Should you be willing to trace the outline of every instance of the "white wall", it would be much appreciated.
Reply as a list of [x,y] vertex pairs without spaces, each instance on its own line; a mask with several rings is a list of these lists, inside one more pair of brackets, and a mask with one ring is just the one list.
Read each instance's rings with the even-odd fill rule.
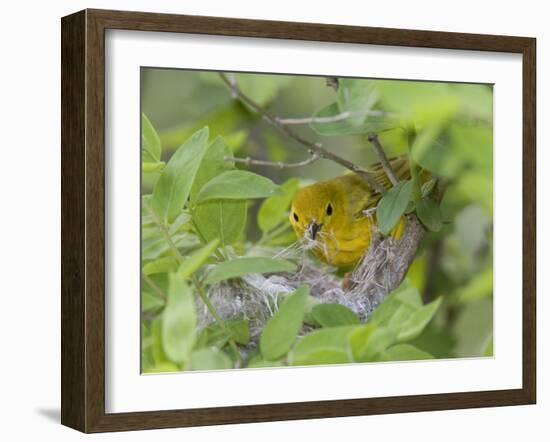
[[[543,174],[543,166],[550,166],[550,155],[545,147],[550,146],[550,131],[545,123],[550,119],[550,85],[543,80],[550,78],[550,29],[543,1],[526,0],[507,6],[505,0],[488,2],[465,0],[452,2],[434,1],[362,2],[347,0],[330,2],[285,0],[248,2],[244,0],[138,1],[88,0],[34,2],[21,0],[2,4],[0,104],[1,122],[0,129],[2,209],[0,213],[1,235],[0,350],[1,359],[0,393],[1,415],[0,433],[5,441],[41,437],[58,441],[84,439],[82,435],[59,425],[60,367],[59,331],[60,286],[60,17],[86,7],[302,21],[484,33],[535,36],[538,40],[538,121],[539,227],[549,224],[550,205],[543,189],[550,188],[550,173]],[[154,431],[93,436],[97,440],[204,440],[293,440],[299,437],[320,441],[351,437],[367,440],[421,440],[425,441],[514,440],[528,438],[532,441],[547,440],[549,432],[547,421],[550,411],[550,384],[547,376],[550,366],[550,328],[543,312],[549,309],[550,280],[543,273],[549,263],[549,233],[539,228],[539,304],[538,309],[539,405],[530,406],[292,422]]]

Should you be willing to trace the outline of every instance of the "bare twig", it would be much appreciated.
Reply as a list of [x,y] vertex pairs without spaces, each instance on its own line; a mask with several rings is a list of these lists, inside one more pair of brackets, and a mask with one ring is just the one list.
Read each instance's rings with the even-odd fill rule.
[[183,260],[183,256],[173,241],[169,231],[166,227],[161,221],[151,207],[148,207],[148,211],[152,216],[154,221],[164,237],[165,237],[166,241],[170,247],[176,258],[178,258],[180,261]]
[[243,158],[233,157],[225,157],[224,160],[229,161],[236,162],[245,164],[248,166],[253,165],[266,166],[277,167],[281,169],[301,167],[314,163],[316,161],[320,158],[317,154],[313,153],[308,159],[298,162],[292,163],[276,162],[254,159],[250,157]]
[[[227,78],[228,76],[228,81],[229,81],[231,85],[236,86],[237,84],[237,82],[236,77],[234,73],[228,73]],[[235,89],[231,88],[231,92],[232,98],[237,99],[238,97],[238,96],[234,90]]]
[[386,112],[378,110],[368,110],[370,111],[359,112],[355,112],[345,111],[335,115],[324,117],[315,117],[293,118],[277,118],[277,122],[284,125],[292,125],[315,124],[326,124],[345,120],[354,117],[367,116],[384,116],[388,115]]
[[378,183],[370,173],[351,162],[333,153],[325,148],[319,143],[313,142],[304,138],[293,131],[287,126],[278,122],[277,117],[243,93],[236,83],[232,83],[224,73],[218,73],[221,79],[241,101],[260,114],[265,119],[279,129],[288,136],[307,148],[308,152],[312,152],[316,154],[321,158],[330,160],[352,171],[365,180],[374,191],[380,194],[385,194],[385,187]]
[[398,179],[383,149],[378,137],[375,133],[372,132],[368,134],[368,138],[369,142],[371,142],[383,168],[390,181],[394,186],[398,183]]

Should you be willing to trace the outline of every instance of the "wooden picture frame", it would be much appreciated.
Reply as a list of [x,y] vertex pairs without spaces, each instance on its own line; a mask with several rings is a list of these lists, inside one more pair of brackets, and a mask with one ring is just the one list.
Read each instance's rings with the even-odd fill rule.
[[[99,10],[86,10],[62,18],[62,341],[62,424],[86,432],[114,431],[347,416],[527,404],[536,403],[536,316],[535,295],[536,273],[536,73],[535,69],[536,43],[534,38],[316,24]],[[107,29],[132,30],[348,43],[501,52],[522,54],[523,62],[523,385],[519,389],[291,403],[107,414],[105,410],[105,184],[105,33]]]

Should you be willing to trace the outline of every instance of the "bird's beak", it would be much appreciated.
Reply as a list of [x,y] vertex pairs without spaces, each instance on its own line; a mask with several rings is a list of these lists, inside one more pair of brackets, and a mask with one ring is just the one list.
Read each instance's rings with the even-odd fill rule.
[[313,220],[308,226],[306,230],[306,234],[309,239],[314,240],[315,240],[317,233],[321,228],[323,224],[318,224],[314,221]]

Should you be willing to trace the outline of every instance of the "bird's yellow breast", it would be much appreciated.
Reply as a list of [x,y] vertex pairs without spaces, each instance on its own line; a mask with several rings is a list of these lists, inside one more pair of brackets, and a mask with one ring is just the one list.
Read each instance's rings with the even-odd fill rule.
[[349,223],[341,229],[331,229],[326,238],[320,240],[320,246],[312,251],[317,257],[331,265],[338,267],[349,267],[353,266],[358,262],[370,245],[373,220],[366,218]]
[[[299,240],[320,259],[331,265],[342,268],[354,266],[362,257],[370,245],[374,229],[376,225],[375,210],[381,195],[375,194],[368,184],[355,174],[349,174],[331,180],[319,182],[303,188],[298,191],[293,200],[289,218]],[[408,165],[403,158],[399,156],[397,165],[404,171],[400,176],[406,176]],[[402,219],[397,227],[391,232],[393,236],[400,237],[404,224]],[[382,181],[385,177],[380,174],[376,176],[384,186],[389,187],[389,183]]]

